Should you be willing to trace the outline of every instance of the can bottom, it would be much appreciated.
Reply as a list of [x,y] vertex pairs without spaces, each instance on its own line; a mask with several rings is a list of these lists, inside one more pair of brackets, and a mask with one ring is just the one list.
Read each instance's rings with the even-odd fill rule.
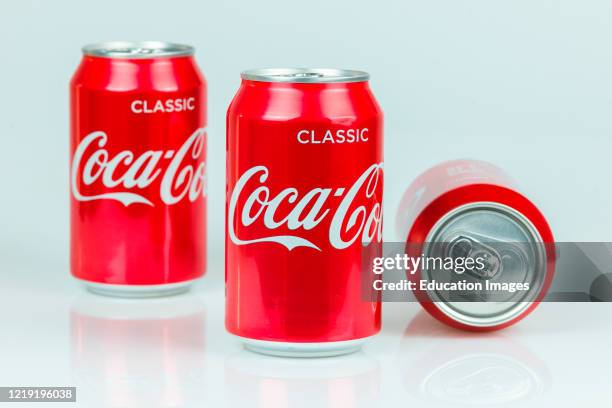
[[237,336],[243,343],[246,349],[256,353],[281,357],[310,358],[337,356],[352,353],[359,351],[369,337],[345,341],[307,343],[285,342],[270,341],[251,339]]
[[196,280],[190,280],[188,281],[170,284],[148,285],[130,285],[110,284],[82,281],[89,292],[100,295],[112,297],[133,298],[146,298],[163,297],[177,295],[188,291]]

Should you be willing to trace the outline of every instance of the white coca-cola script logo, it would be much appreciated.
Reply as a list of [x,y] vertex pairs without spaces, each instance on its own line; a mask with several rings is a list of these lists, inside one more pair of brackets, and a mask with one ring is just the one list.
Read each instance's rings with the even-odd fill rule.
[[[246,171],[237,182],[231,196],[228,212],[228,231],[233,244],[240,245],[268,242],[281,244],[290,250],[302,246],[321,250],[312,242],[297,235],[269,235],[247,240],[239,238],[235,230],[236,220],[247,228],[259,219],[263,219],[263,224],[270,232],[285,225],[289,231],[304,230],[312,230],[333,211],[328,236],[330,244],[337,249],[344,249],[350,246],[360,237],[364,247],[374,240],[380,242],[382,235],[382,223],[381,202],[377,201],[369,209],[364,205],[354,205],[359,197],[372,200],[377,191],[377,187],[382,181],[382,163],[368,167],[348,190],[344,188],[315,188],[301,195],[296,188],[288,187],[273,196],[269,188],[264,184],[270,175],[266,166],[255,166]],[[291,209],[284,218],[278,219],[277,212],[281,204],[291,204]],[[336,209],[325,208],[330,196],[343,198]],[[241,209],[237,208],[239,202],[243,204]],[[243,193],[250,190],[248,196]]]
[[[203,127],[193,132],[178,150],[147,150],[137,157],[132,151],[124,150],[111,157],[105,147],[108,141],[108,135],[102,131],[95,131],[87,135],[80,143],[74,153],[71,169],[71,189],[76,200],[87,201],[106,199],[119,201],[126,206],[135,203],[140,203],[154,206],[153,202],[137,191],[148,187],[162,174],[159,193],[162,202],[168,205],[176,204],[186,196],[192,202],[205,193],[206,170],[204,161],[206,132]],[[118,190],[91,195],[82,194],[78,186],[79,175],[84,185],[89,186],[100,180],[106,190]],[[170,161],[164,169],[163,164],[164,159]]]

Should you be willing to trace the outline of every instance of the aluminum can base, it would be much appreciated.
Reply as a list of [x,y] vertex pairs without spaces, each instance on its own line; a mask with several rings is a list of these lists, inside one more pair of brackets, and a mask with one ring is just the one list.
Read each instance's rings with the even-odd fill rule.
[[173,296],[187,292],[197,280],[190,280],[182,282],[169,284],[149,285],[130,285],[108,284],[92,282],[82,281],[87,291],[95,294],[112,297],[131,298],[151,298]]
[[285,342],[268,341],[252,339],[237,336],[243,343],[246,349],[256,353],[280,357],[307,358],[329,357],[343,355],[358,352],[369,337],[345,341],[327,342],[307,343]]

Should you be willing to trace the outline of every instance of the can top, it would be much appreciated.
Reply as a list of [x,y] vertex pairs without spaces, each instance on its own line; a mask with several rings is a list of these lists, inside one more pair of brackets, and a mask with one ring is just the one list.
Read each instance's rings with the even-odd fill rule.
[[266,68],[262,69],[254,69],[241,72],[241,79],[247,80],[265,82],[302,83],[340,83],[363,82],[369,80],[369,74],[363,71],[341,69],[325,68]]
[[87,45],[82,48],[83,54],[91,56],[111,58],[140,59],[146,59],[168,57],[189,56],[193,55],[195,51],[192,46],[181,44],[156,41],[142,41],[138,42],[124,41],[112,41]]
[[530,220],[514,209],[498,203],[486,202],[478,202],[464,205],[448,213],[437,222],[428,234],[423,252],[425,256],[450,257],[464,256],[469,253],[471,258],[481,257],[487,261],[484,269],[468,271],[460,275],[443,270],[429,269],[422,269],[422,278],[428,280],[455,282],[459,280],[481,284],[485,287],[485,281],[494,282],[498,284],[525,283],[529,284],[529,290],[493,296],[484,292],[476,291],[459,296],[449,292],[428,291],[428,295],[440,311],[458,322],[477,327],[490,327],[499,325],[512,320],[521,315],[538,297],[544,284],[547,263],[545,247],[539,233]]

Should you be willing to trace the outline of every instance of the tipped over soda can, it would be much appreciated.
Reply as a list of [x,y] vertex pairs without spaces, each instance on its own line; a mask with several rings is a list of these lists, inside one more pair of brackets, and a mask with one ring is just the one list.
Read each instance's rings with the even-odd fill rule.
[[[450,270],[434,266],[419,268],[411,278],[420,282],[421,289],[415,291],[415,295],[424,308],[437,319],[456,328],[474,331],[491,331],[510,326],[527,316],[545,296],[554,275],[555,263],[554,238],[546,219],[534,204],[516,188],[508,176],[498,167],[482,161],[458,160],[442,163],[428,170],[415,179],[402,197],[396,219],[396,228],[410,255],[430,259],[473,259],[475,263]],[[447,291],[451,284],[458,288],[462,282],[464,291]]]

